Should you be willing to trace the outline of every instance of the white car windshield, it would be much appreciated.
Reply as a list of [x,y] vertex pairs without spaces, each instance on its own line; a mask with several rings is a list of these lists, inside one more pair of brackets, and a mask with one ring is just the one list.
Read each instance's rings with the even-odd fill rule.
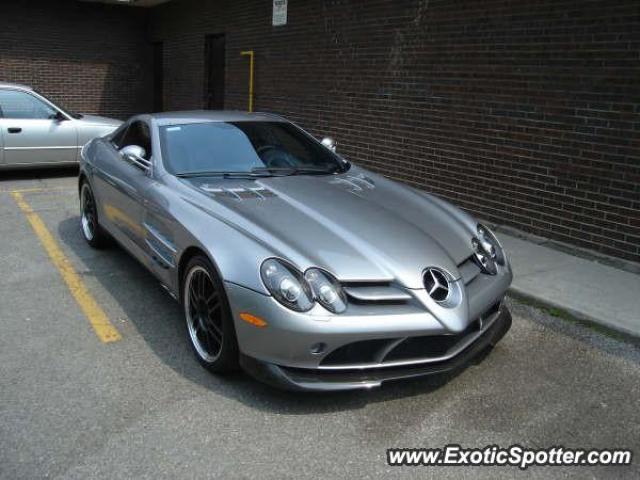
[[209,122],[164,126],[160,128],[160,135],[163,161],[166,169],[171,173],[178,176],[192,176],[212,174],[297,174],[332,173],[346,169],[345,163],[327,148],[293,125],[285,122],[241,121],[237,122]]

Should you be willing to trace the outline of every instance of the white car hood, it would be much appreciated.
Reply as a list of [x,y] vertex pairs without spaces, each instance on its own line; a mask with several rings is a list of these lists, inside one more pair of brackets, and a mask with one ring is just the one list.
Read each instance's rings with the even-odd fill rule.
[[94,115],[88,115],[82,114],[82,118],[78,119],[79,122],[84,123],[89,125],[104,126],[118,126],[123,122],[119,120],[112,118]]

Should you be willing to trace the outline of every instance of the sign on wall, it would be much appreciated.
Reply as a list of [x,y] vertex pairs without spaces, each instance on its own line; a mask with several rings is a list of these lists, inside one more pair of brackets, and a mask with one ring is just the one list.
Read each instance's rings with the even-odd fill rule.
[[279,26],[286,25],[287,21],[287,6],[288,0],[273,0],[273,5],[272,26]]

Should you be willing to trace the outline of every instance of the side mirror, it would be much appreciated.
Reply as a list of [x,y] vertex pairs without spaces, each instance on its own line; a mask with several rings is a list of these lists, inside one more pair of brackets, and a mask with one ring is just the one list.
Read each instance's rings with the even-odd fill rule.
[[146,150],[142,147],[137,145],[128,145],[119,150],[120,155],[126,160],[141,169],[145,171],[149,170],[151,166],[151,162],[144,158],[146,154]]
[[61,112],[59,111],[55,111],[57,112],[53,114],[49,117],[53,120],[57,122],[62,122],[68,120],[66,116]]
[[331,150],[331,151],[336,152],[336,149],[337,143],[333,138],[329,137],[324,137],[321,142],[324,146]]

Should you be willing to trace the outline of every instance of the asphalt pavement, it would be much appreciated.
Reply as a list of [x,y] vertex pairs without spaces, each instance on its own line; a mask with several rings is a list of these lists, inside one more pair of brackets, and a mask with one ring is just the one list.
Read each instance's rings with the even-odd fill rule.
[[[485,359],[444,383],[424,380],[394,383],[376,390],[324,395],[293,394],[274,390],[240,373],[224,377],[210,375],[199,366],[189,349],[179,306],[142,267],[118,247],[94,252],[83,241],[79,227],[75,171],[58,171],[4,175],[0,182],[0,460],[0,479],[256,478],[536,478],[640,478],[640,350],[636,344],[621,341],[510,300],[514,320],[513,329]],[[386,464],[386,448],[441,447],[452,442],[467,447],[523,445],[528,447],[625,448],[635,450],[634,465],[601,467],[533,467],[523,472],[514,467],[391,467]],[[98,305],[122,337],[116,342],[101,342],[11,192],[17,190],[42,221]]]

